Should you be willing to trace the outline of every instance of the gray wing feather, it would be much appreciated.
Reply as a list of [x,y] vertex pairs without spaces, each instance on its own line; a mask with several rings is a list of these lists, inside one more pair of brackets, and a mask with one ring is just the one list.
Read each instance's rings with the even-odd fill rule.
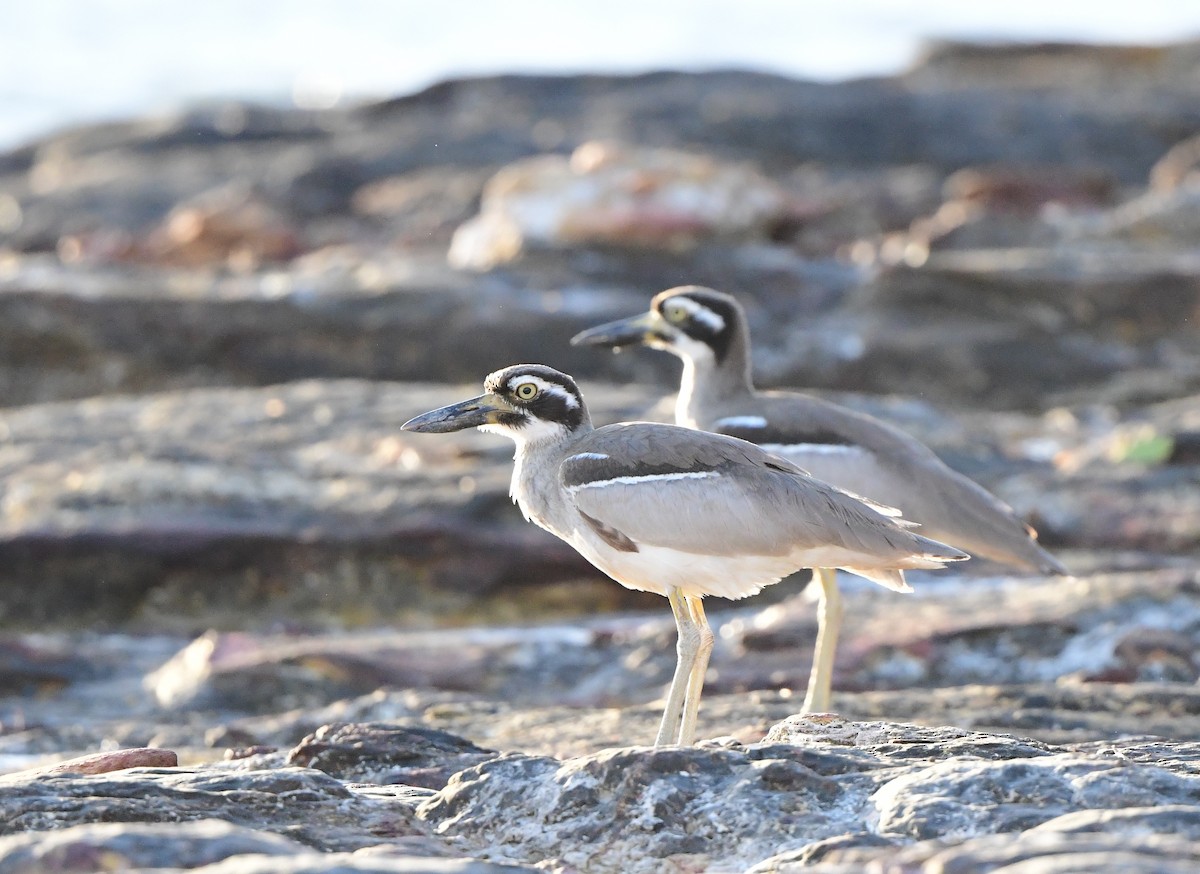
[[579,511],[637,543],[668,547],[698,554],[782,555],[794,549],[832,545],[879,556],[923,554],[942,546],[914,535],[839,490],[806,475],[801,469],[744,441],[666,425],[639,423],[598,429],[577,447],[577,453],[562,464],[559,478]]
[[[924,535],[955,544],[973,553],[1032,570],[1067,573],[1060,562],[1036,544],[1035,534],[1004,502],[942,462],[929,448],[899,429],[881,421],[812,396],[787,392],[761,392],[756,395],[754,413],[766,418],[769,424],[754,441],[787,444],[814,442],[836,443],[859,448],[861,453],[798,452],[788,457],[818,478],[900,510],[906,518],[919,522]],[[713,422],[701,421],[706,426],[740,410],[713,410]],[[819,441],[810,440],[813,433],[824,435]]]

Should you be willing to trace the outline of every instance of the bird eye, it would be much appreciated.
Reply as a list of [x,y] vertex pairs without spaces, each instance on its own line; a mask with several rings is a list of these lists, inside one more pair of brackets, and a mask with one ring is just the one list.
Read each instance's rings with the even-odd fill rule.
[[674,323],[679,323],[685,321],[689,314],[687,309],[683,304],[668,302],[663,307],[662,312],[667,321]]
[[516,397],[522,400],[527,401],[531,400],[537,396],[539,389],[534,383],[527,382],[519,384],[513,391]]

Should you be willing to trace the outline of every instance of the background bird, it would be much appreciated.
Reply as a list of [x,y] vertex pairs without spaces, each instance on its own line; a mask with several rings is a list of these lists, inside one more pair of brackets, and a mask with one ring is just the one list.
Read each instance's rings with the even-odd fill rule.
[[[900,510],[904,518],[920,523],[924,535],[957,545],[971,553],[1029,571],[1065,574],[1067,569],[1036,543],[1036,532],[1017,517],[1012,509],[974,482],[945,465],[931,450],[903,431],[877,419],[804,393],[755,390],[751,373],[750,339],[745,313],[735,297],[696,285],[665,290],[653,298],[648,312],[583,331],[571,343],[614,347],[641,344],[673,353],[683,360],[683,372],[676,407],[676,424],[746,439],[847,491]],[[820,585],[817,646],[804,705],[805,712],[829,709],[833,661],[841,618],[841,602],[833,568],[817,567],[813,572]]]
[[446,432],[475,427],[509,436],[517,445],[510,493],[525,517],[569,543],[598,568],[628,588],[656,592],[668,597],[678,629],[678,660],[655,745],[693,743],[699,702],[713,638],[701,604],[705,595],[742,599],[802,567],[838,567],[899,591],[907,590],[902,569],[942,567],[944,562],[965,559],[966,553],[916,534],[878,508],[811,477],[796,466],[742,439],[674,426],[650,423],[620,423],[594,429],[581,393],[572,378],[543,365],[515,365],[488,375],[483,395],[420,415],[401,426],[407,431]]

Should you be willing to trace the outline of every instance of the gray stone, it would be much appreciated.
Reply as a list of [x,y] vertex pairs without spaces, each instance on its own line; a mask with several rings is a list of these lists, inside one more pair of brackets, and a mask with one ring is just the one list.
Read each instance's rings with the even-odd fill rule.
[[741,868],[787,844],[798,845],[842,833],[843,824],[832,812],[841,805],[843,792],[837,783],[787,759],[752,760],[742,752],[701,749],[633,749],[611,750],[566,762],[512,755],[460,772],[439,794],[419,807],[419,815],[460,850],[488,853],[504,860],[553,858],[568,866],[591,871],[649,872],[682,868]]
[[284,835],[310,847],[326,851],[351,850],[399,839],[422,836],[427,832],[406,807],[356,795],[338,781],[318,771],[296,768],[251,772],[225,772],[202,768],[197,770],[137,769],[95,776],[35,778],[6,784],[0,796],[0,834],[8,835],[65,828],[88,823],[115,822],[176,822],[218,819],[247,828]]
[[900,834],[920,840],[936,837],[969,837],[983,830],[999,832],[1024,831],[1077,808],[1143,806],[1157,802],[1179,803],[1200,801],[1200,781],[1147,766],[1122,767],[1100,762],[1081,762],[1065,755],[982,763],[954,759],[936,763],[920,772],[899,777],[881,787],[873,797],[881,833]]
[[326,725],[301,741],[288,755],[288,764],[304,767],[315,768],[345,781],[379,784],[402,783],[407,785],[440,789],[456,773],[495,756],[494,751],[485,750],[455,735],[429,728],[357,723]]
[[70,826],[54,830],[25,831],[0,837],[0,869],[7,874],[33,874],[39,872],[182,868],[207,866],[226,858],[252,854],[277,857],[306,852],[305,846],[287,838],[214,819],[202,819],[190,822],[101,822]]
[[[930,874],[1090,874],[1099,871],[1133,872],[1140,874],[1181,874],[1194,868],[1200,858],[1200,844],[1166,836],[1136,837],[1103,834],[1071,835],[1032,833],[1024,835],[991,835],[957,842],[927,841],[882,855],[874,861],[873,868],[887,874],[915,871]],[[806,870],[832,874],[832,870],[817,866]],[[787,868],[779,868],[780,874],[793,874]]]
[[348,853],[317,854],[311,853],[284,858],[253,856],[240,856],[194,870],[208,874],[523,874],[531,874],[539,869],[531,867],[492,863],[478,860],[438,859],[416,856]]
[[1200,842],[1200,807],[1193,805],[1171,804],[1157,804],[1149,807],[1131,807],[1115,810],[1108,809],[1075,811],[1048,820],[1032,828],[1029,833],[1054,832],[1064,834],[1101,833],[1112,836],[1125,835],[1132,837],[1141,837],[1149,835],[1167,835]]

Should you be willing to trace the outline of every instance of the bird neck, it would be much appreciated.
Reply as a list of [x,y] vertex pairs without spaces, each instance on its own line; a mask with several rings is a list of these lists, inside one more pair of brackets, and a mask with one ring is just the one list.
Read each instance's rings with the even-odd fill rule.
[[676,406],[676,423],[695,428],[700,427],[698,423],[706,418],[704,411],[712,405],[724,404],[753,394],[754,390],[750,369],[748,350],[745,342],[734,342],[727,350],[723,359],[718,363],[712,354],[682,356],[683,370]]
[[554,434],[544,430],[537,439],[517,439],[513,472],[510,484],[510,496],[520,509],[525,518],[563,538],[570,537],[557,475],[546,474],[557,470],[562,461],[572,452],[579,439],[594,429],[585,410],[583,421],[573,429],[561,427]]

